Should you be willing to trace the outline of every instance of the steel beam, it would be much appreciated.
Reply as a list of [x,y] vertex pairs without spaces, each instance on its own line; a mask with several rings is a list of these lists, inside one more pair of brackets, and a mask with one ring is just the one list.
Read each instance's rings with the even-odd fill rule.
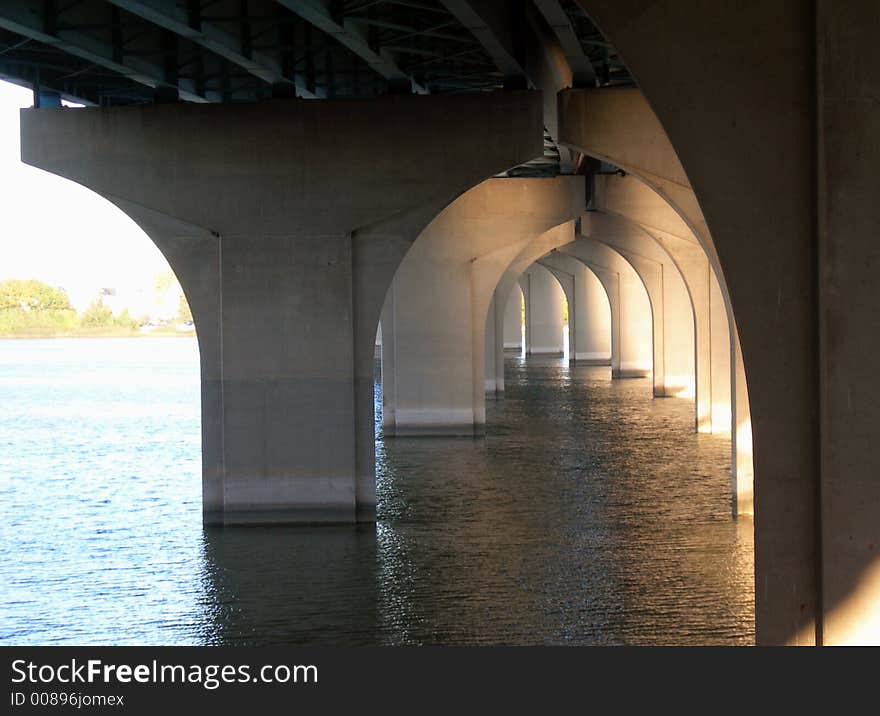
[[191,26],[188,12],[173,0],[107,0],[113,5],[156,25],[171,31],[220,56],[269,84],[289,83],[295,85],[298,97],[315,98],[315,94],[307,89],[305,80],[302,76],[286,77],[283,73],[281,64],[268,55],[258,51],[252,51],[248,57],[242,51],[241,44],[236,36],[206,21],[199,22],[197,27]]
[[568,63],[573,75],[573,86],[577,88],[596,86],[596,77],[594,69],[579,40],[570,19],[560,4],[557,0],[532,0],[555,34],[565,54]]
[[472,33],[484,48],[505,78],[505,85],[526,85],[530,84],[527,74],[517,57],[511,42],[515,34],[512,27],[501,27],[503,21],[498,12],[514,6],[485,0],[474,2],[470,0],[440,0],[453,16]]
[[[0,27],[58,49],[104,68],[109,69],[135,82],[155,89],[169,86],[165,80],[162,66],[132,57],[127,58],[122,62],[115,60],[112,45],[100,41],[86,34],[74,30],[56,29],[52,32],[50,27],[45,27],[38,10],[30,3],[4,1],[0,7]],[[204,103],[210,100],[194,92],[190,82],[182,82],[177,88],[180,98],[192,102]]]
[[341,23],[334,18],[327,7],[318,0],[277,0],[278,3],[290,10],[323,32],[331,36],[366,62],[372,69],[391,83],[409,83],[415,93],[427,94],[427,90],[416,82],[397,65],[390,52],[373,49],[368,43],[357,19],[353,18],[343,19]]

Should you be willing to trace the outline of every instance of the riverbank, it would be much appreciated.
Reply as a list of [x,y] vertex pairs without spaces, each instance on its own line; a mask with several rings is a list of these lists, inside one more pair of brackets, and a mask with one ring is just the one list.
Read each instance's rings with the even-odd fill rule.
[[192,338],[196,337],[195,331],[179,331],[172,329],[160,329],[144,332],[138,329],[97,327],[95,328],[80,328],[69,331],[56,331],[37,329],[6,334],[0,333],[0,340],[6,339],[13,340],[66,338],[134,338],[169,337]]

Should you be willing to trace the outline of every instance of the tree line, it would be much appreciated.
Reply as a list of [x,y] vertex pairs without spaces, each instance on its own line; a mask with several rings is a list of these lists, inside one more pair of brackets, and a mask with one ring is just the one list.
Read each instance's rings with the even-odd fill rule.
[[[132,317],[126,308],[117,315],[104,303],[102,297],[97,297],[81,315],[77,313],[64,290],[33,279],[12,279],[0,282],[0,335],[52,335],[61,334],[118,333],[135,332],[144,321]],[[185,300],[182,296],[179,309],[180,320],[191,320],[191,314]]]

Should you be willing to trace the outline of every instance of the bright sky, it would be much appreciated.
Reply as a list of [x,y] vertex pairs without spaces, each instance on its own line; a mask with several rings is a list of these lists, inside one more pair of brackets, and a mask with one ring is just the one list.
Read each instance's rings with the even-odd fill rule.
[[133,315],[138,315],[141,301],[153,297],[157,275],[168,270],[167,262],[146,234],[120,210],[102,197],[73,182],[25,165],[20,160],[19,133],[19,108],[32,106],[32,91],[0,81],[0,236],[0,280],[11,278],[34,278],[65,289],[76,308],[80,311],[93,300],[101,288],[115,288],[125,304],[131,306]]

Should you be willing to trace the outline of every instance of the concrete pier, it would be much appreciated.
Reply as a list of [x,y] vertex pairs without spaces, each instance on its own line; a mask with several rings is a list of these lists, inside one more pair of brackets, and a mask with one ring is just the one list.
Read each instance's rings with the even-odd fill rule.
[[562,287],[556,277],[545,267],[536,263],[529,267],[520,279],[528,285],[525,316],[527,329],[526,355],[539,355],[562,356],[564,347],[563,326],[563,314],[566,304],[566,297]]
[[[373,517],[375,500],[372,423],[372,355],[379,312],[394,271],[417,236],[451,198],[484,177],[540,154],[540,99],[538,93],[514,92],[482,97],[395,97],[368,103],[279,101],[243,106],[158,105],[138,108],[23,111],[22,119],[23,160],[91,187],[125,209],[166,253],[189,298],[198,330],[202,360],[203,491],[205,523],[351,522]],[[481,151],[471,147],[475,127],[486,133]],[[418,165],[429,160],[436,169],[426,177]]]
[[[419,236],[397,270],[383,313],[383,374],[394,383],[393,391],[383,393],[385,435],[478,435],[484,432],[487,379],[494,384],[494,376],[486,378],[486,329],[491,307],[492,329],[504,319],[501,311],[495,312],[495,292],[501,276],[521,250],[549,230],[570,221],[582,212],[584,203],[583,180],[578,177],[559,177],[552,179],[491,179],[477,186],[448,206]],[[499,325],[498,338],[493,337],[489,348],[495,353],[496,339],[502,354],[503,326]],[[495,356],[488,357],[489,366],[495,365]],[[386,321],[394,323],[386,331]]]

